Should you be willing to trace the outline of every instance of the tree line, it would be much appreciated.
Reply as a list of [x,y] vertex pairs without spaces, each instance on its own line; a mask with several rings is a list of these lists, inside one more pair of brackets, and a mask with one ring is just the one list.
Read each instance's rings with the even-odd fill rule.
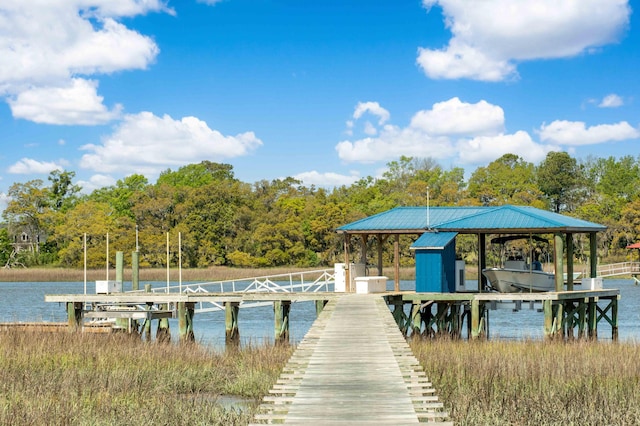
[[[162,172],[154,184],[141,175],[135,174],[87,194],[74,182],[75,172],[55,170],[48,177],[48,183],[38,180],[12,184],[8,192],[9,201],[2,215],[4,222],[0,230],[0,261],[5,265],[81,267],[84,263],[85,241],[87,267],[94,268],[104,266],[108,234],[110,252],[139,250],[142,267],[166,267],[167,239],[169,243],[170,263],[176,265],[180,257],[183,267],[202,268],[218,265],[239,267],[328,266],[343,260],[343,238],[334,231],[339,226],[399,206],[426,205],[428,196],[431,206],[491,206],[507,204],[532,206],[606,225],[607,231],[599,234],[599,256],[610,258],[627,256],[626,245],[640,238],[640,160],[627,156],[620,158],[594,158],[578,161],[565,152],[550,152],[540,164],[535,165],[514,154],[507,154],[471,173],[467,179],[462,168],[443,169],[434,159],[403,157],[387,164],[387,171],[379,178],[368,176],[352,184],[328,189],[305,185],[293,178],[246,183],[236,179],[231,165],[206,161]],[[470,236],[460,236],[458,243],[460,251],[472,257],[477,241]],[[404,264],[411,264],[412,259],[408,249],[412,237],[403,237],[401,244]],[[580,258],[583,246],[588,251],[588,242],[577,235],[576,254]],[[15,250],[21,235],[27,235],[27,249]],[[391,262],[391,246],[383,252],[385,260]]]

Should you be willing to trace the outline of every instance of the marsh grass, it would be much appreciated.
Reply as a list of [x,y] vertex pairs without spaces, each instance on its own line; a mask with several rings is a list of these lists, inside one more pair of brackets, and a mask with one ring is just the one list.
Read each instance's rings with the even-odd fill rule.
[[[181,273],[183,281],[199,281],[204,282],[277,275],[326,269],[332,269],[328,267],[306,268],[289,267],[267,268],[234,268],[222,266],[203,269],[183,269]],[[79,282],[84,280],[84,271],[80,269],[58,268],[14,268],[10,269],[0,268],[0,282]],[[167,275],[166,269],[158,268],[140,268],[140,283],[151,281],[166,281]],[[106,269],[94,269],[86,271],[88,281],[104,280],[106,276]],[[400,278],[407,280],[415,279],[415,268],[403,267],[400,271]],[[180,271],[174,268],[170,272],[170,279],[175,281],[179,279]],[[384,268],[382,273],[392,279],[395,271],[391,268]],[[131,270],[126,268],[123,272],[125,281],[131,281]],[[110,271],[111,280],[115,278],[115,271]],[[371,269],[371,274],[377,274],[377,269]]]
[[[320,267],[316,268],[298,268],[292,267],[270,268],[233,268],[220,266],[203,269],[184,269],[180,271],[176,268],[169,270],[171,280],[177,281],[181,273],[182,281],[216,281],[272,275],[276,275],[324,269]],[[16,268],[8,269],[0,268],[0,281],[9,282],[78,282],[84,280],[84,271],[80,269],[60,268]],[[167,270],[162,268],[140,268],[140,281],[167,281]],[[87,281],[104,280],[106,276],[105,269],[93,269],[87,271]],[[123,273],[125,281],[131,281],[131,270],[126,268]],[[111,270],[110,275],[111,279],[115,279],[115,270]]]
[[479,342],[457,341],[416,341],[411,343],[414,353],[424,367],[437,389],[438,394],[457,425],[625,425],[640,424],[640,345],[633,343],[576,342],[568,343],[529,341],[487,341]]
[[[8,331],[0,333],[0,425],[109,425],[118,424],[155,425],[201,424],[214,425],[248,424],[260,399],[275,382],[292,349],[285,346],[248,347],[241,350],[221,353],[196,345],[175,345],[144,342],[124,335],[97,335],[77,333],[50,333]],[[222,396],[232,395],[249,399],[248,409],[231,408],[217,400]]]

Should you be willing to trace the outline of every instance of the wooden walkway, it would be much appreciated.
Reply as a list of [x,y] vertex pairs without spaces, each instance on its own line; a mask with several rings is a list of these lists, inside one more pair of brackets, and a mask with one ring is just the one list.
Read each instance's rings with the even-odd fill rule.
[[328,303],[292,356],[276,384],[264,398],[254,419],[254,423],[315,424],[332,425],[339,424],[384,425],[425,424],[435,423],[439,425],[452,424],[446,421],[448,417],[431,384],[412,353],[381,296],[371,295],[347,294]]

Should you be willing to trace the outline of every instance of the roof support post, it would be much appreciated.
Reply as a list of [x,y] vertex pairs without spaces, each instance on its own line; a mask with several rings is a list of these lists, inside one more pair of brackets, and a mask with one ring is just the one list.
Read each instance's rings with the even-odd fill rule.
[[400,236],[396,233],[394,244],[394,291],[399,292],[400,290],[400,283],[399,262],[399,257],[400,259],[399,250],[399,240]]
[[368,234],[361,234],[360,255],[360,262],[366,265],[367,263],[367,248]]
[[554,233],[554,255],[555,277],[555,291],[559,292],[563,290],[564,282],[563,274],[564,270],[563,265],[563,245],[562,233]]
[[349,268],[350,262],[350,258],[349,251],[350,241],[351,235],[345,232],[344,237],[344,252],[345,260],[344,258],[345,266],[345,279],[346,285],[345,292],[351,292],[351,281],[350,266]]
[[566,233],[567,259],[567,291],[574,291],[573,283],[574,285],[573,278],[573,274],[574,270],[573,265],[573,257],[574,252],[573,237],[573,233]]
[[378,234],[376,235],[377,243],[378,258],[377,262],[378,272],[378,276],[382,276],[383,274],[383,245],[386,240],[386,236],[381,235],[383,234]]
[[590,254],[589,258],[590,270],[590,278],[594,278],[597,277],[597,236],[595,232],[591,232],[589,235],[590,243]]
[[486,268],[486,235],[479,232],[478,237],[478,288],[480,292],[485,292],[487,285],[487,281],[486,277],[482,274],[482,270]]

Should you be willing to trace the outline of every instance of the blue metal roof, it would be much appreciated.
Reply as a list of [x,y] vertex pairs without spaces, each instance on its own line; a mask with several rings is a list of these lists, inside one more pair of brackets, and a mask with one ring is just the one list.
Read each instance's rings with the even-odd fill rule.
[[[491,207],[432,207],[427,211],[427,207],[399,207],[343,226],[337,229],[338,232],[355,233],[417,233],[429,229],[467,233],[485,232],[534,232],[538,233],[551,232],[596,232],[606,230],[605,226],[575,218],[527,206],[519,206],[506,205]],[[430,223],[427,227],[427,217]]]
[[458,234],[457,232],[426,232],[416,240],[410,247],[411,250],[420,249],[443,249],[449,244],[453,241]]

